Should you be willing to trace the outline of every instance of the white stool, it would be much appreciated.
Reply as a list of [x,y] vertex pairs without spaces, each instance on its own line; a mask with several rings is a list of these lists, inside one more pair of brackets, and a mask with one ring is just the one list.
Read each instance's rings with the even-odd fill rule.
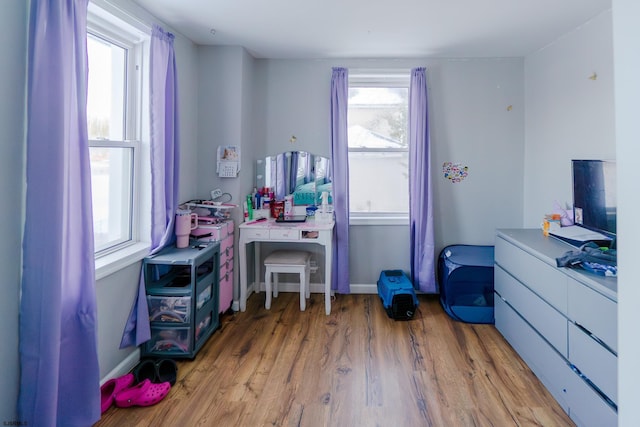
[[300,277],[300,310],[304,311],[306,307],[306,298],[310,298],[310,290],[309,286],[310,280],[310,262],[311,254],[305,251],[285,250],[278,250],[273,252],[265,258],[264,263],[266,268],[265,275],[265,289],[266,293],[265,308],[270,310],[271,304],[271,277],[273,272],[275,274],[273,282],[273,296],[278,297],[278,273],[298,273]]

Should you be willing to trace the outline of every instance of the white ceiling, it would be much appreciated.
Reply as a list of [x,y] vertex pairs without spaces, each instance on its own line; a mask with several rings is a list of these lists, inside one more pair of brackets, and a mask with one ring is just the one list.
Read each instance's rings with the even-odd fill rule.
[[255,58],[401,58],[426,57],[523,57],[543,47],[612,7],[610,0],[314,0],[133,0],[158,18],[199,45],[243,45]]

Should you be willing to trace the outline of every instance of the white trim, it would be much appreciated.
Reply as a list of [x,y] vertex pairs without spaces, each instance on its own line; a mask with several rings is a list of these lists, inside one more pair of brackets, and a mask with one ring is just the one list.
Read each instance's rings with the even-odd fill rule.
[[350,287],[350,293],[353,294],[377,294],[378,292],[377,288],[377,284],[351,284]]
[[145,73],[148,65],[148,59],[143,53],[149,43],[151,26],[139,20],[108,0],[90,0],[87,19],[87,32],[102,38],[107,42],[127,49],[125,115],[123,140],[119,141],[89,140],[89,147],[111,147],[132,149],[131,175],[130,179],[131,187],[129,218],[131,234],[122,246],[118,242],[103,250],[96,252],[96,279],[101,279],[144,258],[148,253],[150,246],[149,242],[141,242],[140,237],[149,227],[150,220],[142,217],[141,186],[150,180],[142,175],[150,172],[143,168],[142,158],[146,157],[143,151],[143,130],[146,118],[143,94],[147,80]]
[[138,32],[150,35],[152,27],[150,23],[143,20],[133,15],[111,1],[105,0],[90,0],[88,7],[89,14],[96,15],[105,20],[109,21],[118,20],[123,22],[134,28]]
[[370,226],[374,225],[379,226],[409,226],[409,216],[400,214],[396,215],[391,214],[389,215],[377,215],[355,214],[351,213],[349,220],[349,226]]
[[140,360],[141,355],[139,347],[137,348],[131,353],[111,371],[100,381],[100,387],[109,380],[113,378],[118,378],[130,372],[137,365]]
[[[377,293],[377,284],[350,284],[350,294],[373,294]],[[279,282],[279,292],[295,292],[299,293],[300,287],[299,283],[295,282]],[[310,283],[310,289],[311,293],[324,294],[324,283]],[[264,282],[260,282],[260,289],[259,293],[265,293],[265,286]],[[331,295],[335,296],[335,291],[331,290]],[[255,284],[251,287],[255,288]]]
[[350,87],[409,87],[410,83],[411,69],[400,68],[398,69],[353,69],[349,70],[348,83]]
[[149,254],[150,248],[150,243],[137,243],[96,259],[95,262],[96,280],[102,279],[120,270],[140,261]]

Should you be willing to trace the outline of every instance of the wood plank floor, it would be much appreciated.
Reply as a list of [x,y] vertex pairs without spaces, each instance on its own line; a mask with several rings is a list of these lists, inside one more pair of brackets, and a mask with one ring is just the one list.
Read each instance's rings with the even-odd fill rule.
[[110,408],[95,426],[249,426],[391,426],[574,426],[571,421],[534,375],[492,325],[473,325],[453,321],[444,312],[435,296],[421,295],[419,309],[411,321],[394,321],[387,317],[377,295],[338,295],[333,304],[331,316],[324,315],[323,294],[313,294],[305,312],[299,312],[298,293],[283,293],[273,300],[271,311],[264,310],[264,294],[252,295],[247,304],[247,311],[223,316],[221,328],[215,332],[193,361],[179,361],[178,381],[166,398],[155,406],[143,408]]

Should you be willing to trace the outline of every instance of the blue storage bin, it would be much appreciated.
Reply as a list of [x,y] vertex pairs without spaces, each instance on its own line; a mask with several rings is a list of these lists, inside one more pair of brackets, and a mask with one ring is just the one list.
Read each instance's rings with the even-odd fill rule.
[[452,318],[459,321],[470,323],[494,323],[494,246],[451,245],[444,248],[439,255],[438,264],[438,277],[440,289],[440,301],[447,314]]

